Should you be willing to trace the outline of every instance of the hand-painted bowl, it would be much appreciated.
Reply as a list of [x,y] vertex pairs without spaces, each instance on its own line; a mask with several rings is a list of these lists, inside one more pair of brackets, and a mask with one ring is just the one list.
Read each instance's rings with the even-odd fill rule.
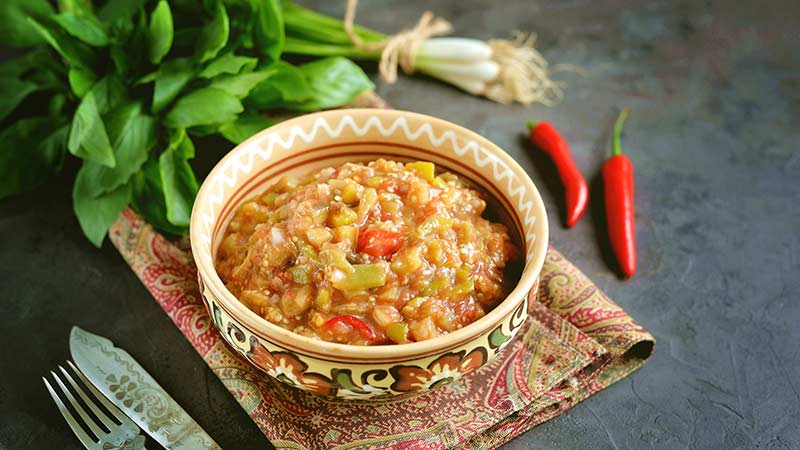
[[[383,399],[422,393],[436,386],[455,380],[489,363],[517,334],[527,317],[528,299],[542,267],[547,247],[548,225],[544,205],[536,188],[523,169],[508,155],[490,141],[467,129],[434,117],[396,110],[352,109],[321,112],[287,120],[260,132],[236,147],[215,166],[202,185],[192,211],[190,235],[203,299],[215,324],[226,341],[250,362],[278,380],[307,391],[344,399]],[[327,342],[302,336],[268,322],[246,307],[227,289],[214,268],[214,256],[232,214],[239,204],[263,190],[280,176],[291,173],[306,174],[324,167],[380,158],[399,160],[427,160],[469,179],[495,199],[494,207],[524,250],[524,267],[516,286],[504,301],[476,322],[449,334],[429,340],[401,345],[357,346]]]

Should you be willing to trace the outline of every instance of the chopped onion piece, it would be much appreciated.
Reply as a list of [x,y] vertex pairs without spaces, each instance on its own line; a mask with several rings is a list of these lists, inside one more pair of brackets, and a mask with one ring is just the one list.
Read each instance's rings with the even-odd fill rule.
[[272,227],[270,231],[270,239],[273,245],[278,246],[284,243],[285,242],[285,238],[281,230],[276,227]]

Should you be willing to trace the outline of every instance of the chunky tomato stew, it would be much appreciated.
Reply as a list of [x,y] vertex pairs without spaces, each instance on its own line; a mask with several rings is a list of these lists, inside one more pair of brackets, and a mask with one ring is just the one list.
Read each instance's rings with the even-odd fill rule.
[[430,339],[464,327],[483,316],[505,298],[510,283],[504,269],[518,254],[505,226],[481,217],[486,207],[484,196],[452,173],[437,173],[433,162],[400,163],[381,159],[367,164],[348,163],[336,168],[327,168],[303,178],[284,177],[260,195],[241,204],[229,224],[216,256],[216,268],[229,290],[247,306],[270,322],[303,335],[340,343],[362,345],[405,343]]

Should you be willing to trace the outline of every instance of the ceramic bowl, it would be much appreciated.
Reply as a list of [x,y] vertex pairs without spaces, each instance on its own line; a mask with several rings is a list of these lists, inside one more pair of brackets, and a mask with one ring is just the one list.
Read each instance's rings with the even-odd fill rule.
[[[513,339],[527,318],[529,297],[544,261],[548,237],[548,223],[543,202],[535,186],[522,168],[507,154],[488,140],[460,126],[430,116],[395,110],[365,109],[343,109],[306,115],[282,122],[260,132],[236,147],[218,163],[202,184],[192,211],[190,235],[202,296],[215,325],[229,344],[250,362],[278,380],[304,390],[328,396],[349,399],[382,399],[417,394],[461,377],[489,363]],[[524,267],[515,288],[502,303],[479,320],[455,332],[425,341],[399,345],[357,346],[327,342],[302,336],[268,322],[239,302],[226,288],[214,268],[214,256],[232,214],[239,204],[263,190],[280,176],[291,173],[306,174],[324,167],[380,158],[399,160],[426,160],[469,179],[496,200],[495,208],[524,249]]]

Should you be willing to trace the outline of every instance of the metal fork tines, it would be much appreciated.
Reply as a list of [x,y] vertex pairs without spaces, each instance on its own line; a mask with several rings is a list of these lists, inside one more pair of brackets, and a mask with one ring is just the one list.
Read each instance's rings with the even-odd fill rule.
[[[50,372],[61,392],[81,419],[85,426],[95,437],[90,436],[73,414],[65,405],[47,378],[43,377],[43,381],[61,413],[74,433],[87,449],[114,449],[137,450],[144,449],[145,438],[141,435],[138,427],[121,411],[101,394],[70,360],[66,362],[85,388],[81,387],[63,366],[58,365],[62,378],[54,371]],[[63,377],[73,390],[82,399],[82,406],[62,380]],[[113,420],[96,405],[95,401],[99,402],[117,421]],[[88,413],[83,405],[88,407],[93,416]],[[94,401],[85,393],[87,389]],[[98,421],[105,427],[99,426]]]

